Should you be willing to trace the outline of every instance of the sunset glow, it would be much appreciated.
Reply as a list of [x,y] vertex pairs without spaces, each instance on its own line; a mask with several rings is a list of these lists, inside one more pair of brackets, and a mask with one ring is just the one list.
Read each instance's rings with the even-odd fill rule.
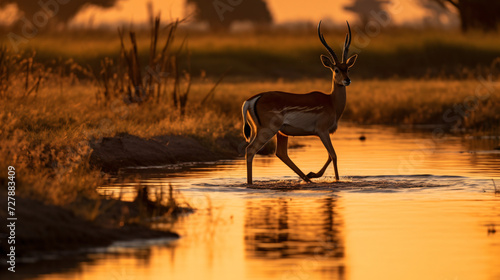
[[[281,23],[301,21],[309,21],[316,22],[322,19],[328,19],[338,24],[342,23],[346,20],[354,20],[356,16],[351,13],[343,10],[343,6],[347,5],[350,1],[346,0],[335,1],[319,0],[304,1],[296,0],[291,1],[285,0],[269,0],[267,2],[277,24]],[[144,1],[136,0],[129,0],[119,3],[117,9],[106,10],[102,10],[95,8],[90,8],[80,14],[75,21],[76,24],[86,24],[92,17],[97,25],[103,23],[109,24],[116,22],[130,22],[139,23],[144,22],[147,18],[147,9]],[[398,0],[387,6],[387,10],[393,15],[394,23],[398,24],[400,23],[416,21],[424,16],[424,11],[412,1],[404,1]],[[156,10],[160,10],[165,18],[181,18],[185,16],[184,0],[168,1],[154,0],[153,3]]]

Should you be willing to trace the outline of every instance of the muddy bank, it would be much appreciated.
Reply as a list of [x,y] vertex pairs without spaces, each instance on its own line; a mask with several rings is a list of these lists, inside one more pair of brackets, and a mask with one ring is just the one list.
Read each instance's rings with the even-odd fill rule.
[[[179,238],[178,234],[167,231],[154,230],[143,224],[130,222],[141,217],[141,201],[127,202],[111,199],[95,200],[81,199],[65,207],[44,204],[39,201],[17,196],[16,200],[15,245],[16,258],[31,257],[46,254],[50,252],[73,251],[87,248],[108,246],[117,241],[135,240],[161,238]],[[82,210],[90,207],[95,207],[96,217],[91,221],[82,218],[68,209],[82,208]],[[0,235],[0,259],[4,259],[10,249],[10,245],[5,242],[8,238],[8,232],[2,231]],[[0,219],[6,220],[6,211],[0,211]],[[0,197],[6,198],[3,192]]]
[[182,136],[160,136],[149,139],[142,138],[128,134],[121,134],[114,137],[106,137],[101,140],[90,143],[93,151],[89,162],[93,165],[100,168],[105,172],[116,172],[121,168],[128,167],[155,166],[182,163],[185,162],[204,162],[235,158],[241,153],[238,151],[243,149],[245,144],[243,138],[232,136],[227,136],[216,139],[213,143],[209,144],[203,143],[193,138]]

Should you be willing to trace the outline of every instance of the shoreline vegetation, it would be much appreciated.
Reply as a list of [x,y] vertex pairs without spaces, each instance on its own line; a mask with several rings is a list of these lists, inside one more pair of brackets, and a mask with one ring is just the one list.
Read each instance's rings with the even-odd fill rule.
[[[274,90],[304,93],[316,90],[329,93],[331,86],[331,73],[320,64],[319,54],[324,53],[314,32],[303,33],[283,32],[264,34],[189,34],[188,49],[183,38],[186,31],[181,30],[164,56],[152,56],[149,32],[138,32],[135,45],[120,48],[120,36],[106,31],[73,32],[41,35],[28,43],[19,54],[8,47],[0,48],[0,169],[0,185],[7,186],[7,166],[16,167],[16,195],[29,229],[18,229],[25,234],[26,252],[73,247],[61,242],[61,248],[52,247],[61,237],[81,246],[97,245],[93,231],[103,233],[106,244],[115,239],[140,238],[142,229],[150,226],[140,222],[154,215],[171,215],[176,211],[190,211],[188,205],[181,205],[170,195],[151,201],[152,194],[146,195],[139,189],[137,201],[127,202],[101,195],[97,189],[107,183],[107,177],[121,168],[132,166],[175,164],[192,161],[211,161],[236,157],[243,154],[245,144],[241,131],[241,105],[245,99],[259,92]],[[371,39],[370,44],[358,50],[360,60],[350,76],[353,82],[349,89],[343,123],[414,126],[431,125],[441,127],[449,133],[500,135],[500,85],[500,38],[491,34],[417,33],[396,29]],[[138,65],[154,66],[161,60],[168,76],[164,81],[153,83],[156,94],[153,100],[142,102],[140,93],[122,91],[128,84],[140,81],[135,75],[148,72]],[[35,229],[50,222],[38,217],[38,212],[53,217],[52,227],[39,237],[49,243],[37,242]],[[324,31],[330,41],[341,41],[343,34],[338,30]],[[140,214],[139,201],[144,205],[157,205],[148,215]],[[159,233],[151,228],[149,236],[177,236],[170,232]],[[163,42],[171,36],[163,37],[165,30],[158,28],[159,41]],[[126,208],[130,216],[124,218],[122,210]],[[5,209],[0,209],[0,217],[7,216]],[[2,254],[6,249],[3,242],[0,247]],[[0,200],[7,193],[0,191]],[[266,153],[273,153],[271,146]]]
[[[181,214],[191,212],[188,208],[177,206],[164,206],[148,200],[143,200],[139,197],[129,202],[111,198],[105,198],[98,200],[92,200],[84,198],[76,200],[65,206],[52,205],[33,199],[16,196],[16,218],[20,221],[16,223],[16,259],[38,258],[49,252],[60,253],[79,250],[84,252],[89,248],[103,247],[108,246],[117,241],[152,239],[163,238],[176,239],[180,236],[172,231],[158,230],[150,226],[146,221],[154,215],[161,215],[170,211],[174,211],[171,215],[176,217]],[[94,212],[92,219],[84,218],[78,212],[89,211]],[[3,259],[8,252],[1,244],[3,266],[7,263]],[[0,198],[7,198],[2,192]],[[78,211],[76,207],[82,207]]]

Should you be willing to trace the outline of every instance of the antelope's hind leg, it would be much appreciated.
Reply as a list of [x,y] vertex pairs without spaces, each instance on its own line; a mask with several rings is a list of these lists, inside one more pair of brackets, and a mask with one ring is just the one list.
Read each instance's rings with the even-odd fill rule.
[[323,176],[328,166],[331,162],[332,160],[330,156],[329,155],[327,161],[324,165],[321,170],[316,173],[312,172],[308,173],[307,176],[309,178],[318,178]]
[[276,156],[279,158],[289,167],[296,173],[305,181],[309,183],[311,182],[309,178],[295,165],[289,157],[287,152],[288,146],[288,137],[278,132],[277,135],[277,139]]
[[273,133],[268,130],[259,130],[256,134],[252,141],[249,144],[246,149],[246,153],[247,175],[247,184],[251,185],[252,183],[252,165],[253,159],[255,155],[267,142],[273,138],[277,131]]

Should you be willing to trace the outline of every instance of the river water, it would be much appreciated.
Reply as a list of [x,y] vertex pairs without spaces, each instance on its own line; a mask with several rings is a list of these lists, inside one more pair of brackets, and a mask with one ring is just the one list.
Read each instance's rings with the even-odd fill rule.
[[[219,162],[212,165],[196,165],[173,172],[160,167],[126,171],[140,178],[137,183],[117,183],[101,188],[104,193],[121,193],[126,200],[134,197],[137,184],[148,185],[155,189],[165,189],[172,184],[179,199],[187,202],[197,210],[173,223],[159,224],[180,233],[181,239],[122,243],[106,249],[95,250],[87,254],[41,261],[23,268],[29,275],[20,278],[34,279],[297,279],[500,279],[500,194],[495,194],[495,184],[500,192],[500,162],[499,139],[494,137],[443,137],[437,129],[419,132],[388,127],[362,127],[344,124],[332,138],[339,160],[340,183],[333,183],[333,171],[331,167],[317,185],[299,184],[299,178],[275,156],[257,156],[254,162],[254,178],[258,183],[258,189],[245,188],[246,169],[244,159]],[[326,151],[318,139],[305,137],[293,139],[304,146],[289,151],[290,156],[305,173],[318,171],[327,159]],[[366,137],[365,141],[358,140],[361,135]]]

